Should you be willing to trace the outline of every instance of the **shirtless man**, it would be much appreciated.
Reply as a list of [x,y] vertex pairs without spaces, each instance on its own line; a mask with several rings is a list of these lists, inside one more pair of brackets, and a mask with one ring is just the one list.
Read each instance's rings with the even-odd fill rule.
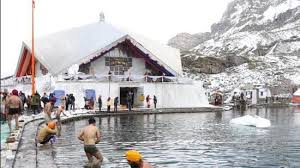
[[19,123],[18,118],[21,113],[22,108],[23,110],[23,105],[22,101],[18,96],[18,91],[14,89],[12,92],[12,95],[8,97],[5,107],[7,112],[8,110],[8,121],[9,131],[12,132],[11,125],[11,121],[14,117],[15,119],[16,129],[20,128],[19,127]]
[[46,124],[48,125],[46,125],[40,129],[37,135],[37,139],[40,144],[45,144],[49,142],[55,135],[57,132],[55,128],[56,128],[56,123],[53,121],[51,121]]
[[44,118],[46,123],[49,123],[47,122],[51,121],[51,115],[55,101],[54,103],[54,99],[52,99],[45,105],[44,110]]
[[94,165],[99,165],[102,163],[103,159],[102,155],[101,154],[98,149],[97,149],[95,144],[99,143],[100,141],[100,133],[99,129],[95,126],[96,122],[94,118],[90,118],[89,121],[89,125],[83,128],[80,133],[78,137],[79,140],[84,141],[84,150],[88,159],[90,164],[93,164],[93,155],[97,159],[94,163]]
[[61,106],[56,110],[56,113],[57,125],[58,133],[57,131],[58,136],[61,136],[61,118],[60,117],[62,112],[65,116],[67,115],[64,114],[65,106],[62,102]]
[[142,159],[142,156],[138,151],[134,150],[130,150],[125,153],[125,156],[131,168],[152,168],[152,167],[149,162],[146,161]]

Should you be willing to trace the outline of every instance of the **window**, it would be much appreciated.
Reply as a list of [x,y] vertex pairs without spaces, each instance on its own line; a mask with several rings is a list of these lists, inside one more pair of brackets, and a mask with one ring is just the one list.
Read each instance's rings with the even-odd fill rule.
[[124,75],[124,72],[128,71],[129,68],[132,67],[132,58],[120,57],[105,57],[105,66],[109,66],[110,67],[110,71],[114,72],[115,75]]
[[116,66],[112,69],[115,69],[113,71],[115,75],[124,75],[124,72],[123,67],[119,66]]
[[105,66],[110,66],[110,59],[109,58],[111,57],[105,57]]
[[263,92],[260,92],[260,95],[263,96]]

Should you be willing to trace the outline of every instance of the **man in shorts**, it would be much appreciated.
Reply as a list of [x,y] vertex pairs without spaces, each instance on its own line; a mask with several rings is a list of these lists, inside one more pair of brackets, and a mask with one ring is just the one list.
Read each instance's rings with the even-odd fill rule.
[[[102,163],[103,159],[103,158],[100,152],[97,148],[95,144],[99,143],[100,141],[100,132],[98,128],[95,126],[96,122],[94,118],[90,118],[89,121],[89,125],[83,128],[80,133],[78,137],[79,140],[84,141],[84,150],[89,161],[89,164],[94,165],[99,165]],[[96,160],[93,164],[93,155],[96,159]]]
[[8,121],[9,131],[12,132],[11,125],[11,121],[14,117],[15,121],[16,130],[17,129],[19,129],[19,123],[18,119],[20,114],[21,114],[21,110],[23,109],[23,104],[22,100],[18,97],[18,92],[15,88],[12,92],[12,95],[8,97],[5,108],[8,113]]
[[65,103],[62,103],[60,107],[57,108],[56,112],[55,116],[56,114],[57,124],[57,132],[58,130],[57,135],[60,136],[61,136],[61,117],[60,117],[62,112],[66,117],[66,115],[64,113],[65,107]]
[[44,112],[44,118],[46,123],[47,123],[52,120],[51,118],[51,114],[53,110],[56,99],[50,99],[48,103],[47,102],[43,110]]

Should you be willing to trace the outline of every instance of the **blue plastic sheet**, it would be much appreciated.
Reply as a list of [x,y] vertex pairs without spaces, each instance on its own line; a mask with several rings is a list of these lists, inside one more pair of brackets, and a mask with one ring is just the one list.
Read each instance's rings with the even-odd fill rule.
[[60,105],[61,103],[61,99],[64,95],[65,97],[65,91],[63,90],[55,90],[52,92],[56,95],[53,95],[56,97],[56,101],[54,105],[56,107]]
[[93,98],[94,102],[96,99],[96,93],[94,89],[86,89],[85,92],[85,96],[88,100],[89,99]]

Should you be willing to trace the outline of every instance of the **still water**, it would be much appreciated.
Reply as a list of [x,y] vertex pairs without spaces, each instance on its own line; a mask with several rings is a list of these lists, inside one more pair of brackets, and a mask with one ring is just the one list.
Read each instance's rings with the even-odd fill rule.
[[[291,108],[261,108],[259,109],[250,109],[243,113],[236,111],[209,113],[169,114],[143,115],[130,115],[122,116],[97,118],[97,124],[101,131],[102,135],[102,142],[96,146],[101,150],[105,160],[102,167],[107,168],[124,168],[128,166],[124,157],[124,152],[129,149],[137,149],[142,153],[144,158],[153,164],[156,168],[188,168],[211,167],[300,167],[300,110]],[[83,148],[83,144],[77,140],[77,136],[81,128],[87,124],[87,120],[81,120],[63,125],[62,130],[62,135],[54,145],[52,153],[55,164],[59,167],[82,167],[87,160]],[[260,116],[271,120],[272,127],[267,128],[259,128],[244,126],[230,125],[229,120],[246,114],[256,114]]]

